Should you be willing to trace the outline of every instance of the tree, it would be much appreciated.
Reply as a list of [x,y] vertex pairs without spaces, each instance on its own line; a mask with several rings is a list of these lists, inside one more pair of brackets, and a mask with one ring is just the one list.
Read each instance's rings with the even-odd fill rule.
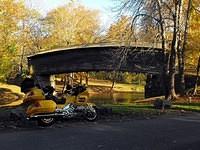
[[[126,16],[121,16],[117,22],[112,24],[108,30],[106,34],[106,42],[113,43],[111,42],[118,43],[119,43],[123,45],[126,44],[126,45],[133,41],[137,42],[136,41],[136,38],[134,34],[134,31],[131,25],[131,18]],[[111,90],[113,89],[115,82],[119,77],[120,76],[120,72],[118,72],[119,68],[121,67],[121,63],[120,62],[117,66],[116,70],[111,73],[110,72],[112,83]],[[121,50],[120,49],[113,53],[113,60],[114,60],[118,57],[122,57],[120,58],[122,61],[123,57],[124,56],[119,55]]]
[[120,43],[122,42],[127,43],[129,41],[136,41],[136,36],[135,38],[134,32],[131,27],[131,18],[126,16],[122,16],[117,22],[112,24],[108,30],[108,31],[106,35],[106,41],[111,42],[120,42]]
[[[25,55],[32,54],[34,49],[38,49],[38,43],[36,45],[36,39],[39,43],[43,39],[41,37],[37,37],[35,36],[36,26],[41,29],[41,25],[39,25],[39,20],[40,16],[38,12],[34,10],[30,9],[26,7],[23,1],[9,0],[1,0],[0,3],[0,58],[0,79],[5,81],[6,80],[10,78],[14,78],[19,75],[22,75],[24,71],[24,67],[27,63]],[[32,38],[35,37],[35,39]]]
[[[166,97],[168,100],[176,98],[175,85],[175,80],[177,53],[178,49],[183,51],[184,43],[187,39],[186,40],[185,36],[187,34],[183,34],[183,31],[186,31],[187,27],[188,17],[186,17],[186,22],[182,22],[182,17],[183,19],[184,15],[182,12],[183,1],[181,0],[172,0],[168,1],[154,0],[147,1],[143,0],[129,0],[125,1],[121,1],[121,5],[120,5],[119,9],[122,13],[127,11],[131,12],[132,16],[132,24],[138,24],[138,26],[141,26],[141,21],[146,19],[143,18],[150,18],[145,20],[153,20],[154,24],[157,25],[159,33],[160,40],[162,44],[163,54],[163,71],[162,76],[164,77],[164,84],[168,83],[168,88],[166,87],[165,91],[168,91]],[[170,53],[169,62],[169,66],[166,66],[166,42],[168,41],[170,40],[170,48],[169,55]],[[182,27],[183,23],[184,23],[185,29],[186,30],[181,30],[183,29]],[[170,38],[171,37],[170,39],[166,36],[167,32]],[[181,56],[183,60],[182,61],[184,62],[184,58],[185,57]],[[165,77],[169,76],[167,80],[166,81]],[[181,63],[181,65],[184,65],[184,63]],[[184,74],[184,71],[180,72]],[[180,69],[184,68],[184,66],[180,66],[183,67]],[[190,6],[190,4],[187,5]]]
[[23,17],[23,12],[25,8],[24,4],[21,2],[20,2],[13,0],[4,0],[0,1],[0,48],[0,79],[3,80],[4,80],[10,76],[12,71],[16,69],[17,63],[16,57],[14,57],[18,54],[19,46],[18,44],[17,46],[17,40],[19,36],[18,32],[19,30],[19,25],[20,21],[24,16]]
[[33,54],[41,50],[42,48],[42,43],[46,35],[45,26],[44,28],[43,23],[41,17],[41,15],[36,11],[31,9],[27,9],[25,10],[24,11],[24,16],[22,20],[20,22],[21,25],[19,27],[19,35],[20,35],[17,41],[19,46],[20,52],[20,63],[19,68],[20,74],[22,74],[24,69],[26,68],[27,70],[27,68],[28,67],[23,67],[27,65],[27,60],[25,56]]
[[188,41],[186,47],[186,52],[185,52],[187,57],[186,58],[186,67],[195,66],[198,64],[198,58],[200,55],[200,45],[199,41],[200,37],[200,32],[199,28],[200,24],[200,14],[196,8],[200,7],[200,4],[196,2],[198,1],[193,1],[192,5],[191,16],[188,34]]
[[69,47],[67,46],[74,45],[78,45],[82,44],[95,43],[97,37],[96,35],[98,32],[99,28],[98,11],[93,10],[89,10],[83,6],[73,2],[71,2],[71,3],[53,10],[52,11],[48,13],[47,17],[45,19],[45,24],[48,28],[48,38],[44,41],[47,46],[46,48]]
[[190,19],[190,23],[188,31],[188,43],[187,41],[185,52],[187,57],[186,58],[186,69],[190,70],[192,68],[196,68],[196,82],[194,88],[194,93],[192,94],[196,94],[197,90],[199,79],[198,75],[199,77],[200,57],[200,42],[199,44],[200,34],[199,28],[200,24],[200,13],[198,9],[196,9],[200,7],[200,6],[199,2],[197,0],[193,0],[192,3],[191,14]]
[[[182,6],[180,6],[180,10],[179,23],[180,24],[178,35],[179,39],[178,40],[177,52],[178,58],[178,62],[179,80],[179,86],[180,90],[179,91],[182,97],[185,93],[185,81],[184,77],[185,65],[185,56],[186,46],[188,39],[188,32],[190,17],[192,4],[192,0],[190,0],[186,3],[184,0],[180,5],[184,5]],[[186,8],[185,19],[180,18],[185,16],[184,15],[180,13],[184,13],[184,11],[182,11],[182,7],[183,7],[184,10],[184,6],[185,4],[186,6]],[[181,28],[181,27],[182,27],[182,31]],[[180,22],[181,21],[183,22]]]

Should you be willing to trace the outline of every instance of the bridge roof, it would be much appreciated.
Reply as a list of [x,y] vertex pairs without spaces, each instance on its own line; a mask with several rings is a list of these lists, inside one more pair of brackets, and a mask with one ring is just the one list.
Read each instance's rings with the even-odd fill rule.
[[36,57],[42,55],[44,55],[52,53],[56,53],[59,52],[57,53],[64,51],[81,49],[96,48],[107,48],[126,47],[134,48],[134,47],[136,48],[151,49],[162,51],[162,48],[161,43],[152,43],[144,42],[140,42],[138,43],[133,43],[128,45],[124,43],[103,43],[93,44],[77,45],[72,46],[63,48],[59,48],[47,50],[43,50],[35,54],[27,56],[29,57],[27,58]]

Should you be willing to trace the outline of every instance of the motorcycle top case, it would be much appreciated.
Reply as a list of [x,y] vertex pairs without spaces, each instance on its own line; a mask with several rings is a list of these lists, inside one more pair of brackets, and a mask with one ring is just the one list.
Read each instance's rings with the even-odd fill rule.
[[56,108],[56,103],[54,101],[50,100],[41,100],[39,101],[38,101],[33,104],[29,106],[26,112],[27,115],[30,116],[37,114],[50,113],[51,113],[55,112]]

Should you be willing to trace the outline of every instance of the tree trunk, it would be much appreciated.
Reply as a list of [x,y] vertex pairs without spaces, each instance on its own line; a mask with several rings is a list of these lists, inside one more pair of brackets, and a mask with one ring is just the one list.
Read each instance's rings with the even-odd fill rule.
[[185,86],[184,71],[184,57],[183,50],[181,44],[182,40],[181,42],[181,33],[179,33],[178,36],[179,39],[178,40],[177,52],[178,60],[178,87],[177,91],[182,97],[185,93]]
[[83,74],[84,73],[80,73],[80,79],[79,83],[82,84],[83,76],[82,78]]
[[170,100],[172,100],[176,98],[177,96],[176,97],[175,86],[175,71],[176,71],[175,67],[176,53],[175,45],[173,46],[172,47],[170,59],[169,72],[169,91],[167,99]]
[[168,98],[166,99],[171,100],[172,100],[176,98],[175,85],[175,81],[176,65],[176,58],[177,42],[177,32],[178,34],[177,30],[178,20],[177,14],[178,16],[178,5],[176,2],[175,7],[175,13],[173,18],[174,24],[173,32],[173,36],[171,48],[169,67],[169,91]]
[[65,91],[68,83],[67,75],[64,75],[64,82],[62,90],[62,95]]
[[114,70],[113,75],[112,83],[110,91],[112,91],[114,87],[115,82],[117,74],[116,70],[115,72]]
[[178,6],[177,21],[177,48],[178,64],[178,73],[179,71],[178,78],[178,88],[176,92],[180,94],[182,97],[184,94],[185,88],[184,73],[183,59],[184,59],[182,55],[183,54],[182,51],[182,45],[181,47],[182,39],[182,31],[180,25],[181,27],[182,19],[182,0],[179,0]]
[[178,67],[179,71],[178,78],[178,85],[179,89],[178,90],[178,94],[179,92],[182,97],[185,93],[185,82],[184,67],[185,69],[184,64],[184,59],[182,55],[183,55],[181,51],[179,49],[178,54]]
[[24,54],[25,50],[24,49],[24,45],[22,48],[20,62],[20,67],[19,65],[20,69],[19,67],[20,75],[24,74],[23,73],[23,66]]
[[[20,63],[20,67],[19,65],[20,69],[19,67],[20,75],[21,77],[23,73],[23,63],[25,50],[25,46],[24,43],[23,43],[21,51]],[[22,23],[22,29],[24,30],[25,29],[25,25],[23,21]]]
[[165,23],[163,19],[161,7],[161,2],[159,0],[155,1],[157,2],[159,12],[160,24],[161,35],[162,45],[162,51],[163,49],[162,53],[163,67],[163,68],[161,72],[161,80],[162,80],[161,82],[165,96],[165,98],[166,100],[169,92],[168,91],[168,87],[167,83],[168,83],[167,79],[169,78],[167,76],[168,72],[167,63],[168,59],[167,61],[166,48],[166,43],[165,28],[164,30]]
[[197,68],[197,71],[195,85],[193,95],[196,95],[197,91],[198,84],[199,80],[199,76],[200,64],[200,56],[199,56]]
[[[181,48],[180,44],[181,45],[180,39],[179,42],[178,53],[178,57],[179,73],[179,80],[180,94],[183,96],[185,93],[185,81],[184,77],[185,63],[185,51],[187,40],[188,32],[188,28],[190,17],[191,8],[192,4],[192,0],[189,0],[188,5],[188,7],[186,13],[186,17],[184,31],[183,44]],[[181,38],[180,36],[179,38]]]
[[87,71],[86,73],[86,84],[88,87],[88,79],[89,75]]
[[181,18],[182,0],[178,0],[180,1],[174,1],[174,5],[175,9],[173,17],[173,36],[172,40],[171,49],[169,67],[169,92],[168,99],[172,99],[171,100],[178,98],[177,97],[175,90],[175,83],[176,65],[176,60],[177,52],[179,48],[180,47],[178,47],[180,43],[179,43],[181,36],[180,32],[181,26],[180,28],[181,24],[180,20]]

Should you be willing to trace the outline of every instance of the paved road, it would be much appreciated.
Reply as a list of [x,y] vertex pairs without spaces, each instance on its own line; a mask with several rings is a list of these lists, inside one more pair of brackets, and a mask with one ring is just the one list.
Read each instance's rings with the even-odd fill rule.
[[94,123],[78,122],[67,122],[63,124],[57,124],[56,126],[49,128],[34,128],[9,130],[5,131],[1,131],[0,136],[0,149],[3,150],[99,150],[167,150],[200,150],[200,115],[191,115],[183,117],[162,117],[157,119],[143,120],[115,121],[98,121]]

